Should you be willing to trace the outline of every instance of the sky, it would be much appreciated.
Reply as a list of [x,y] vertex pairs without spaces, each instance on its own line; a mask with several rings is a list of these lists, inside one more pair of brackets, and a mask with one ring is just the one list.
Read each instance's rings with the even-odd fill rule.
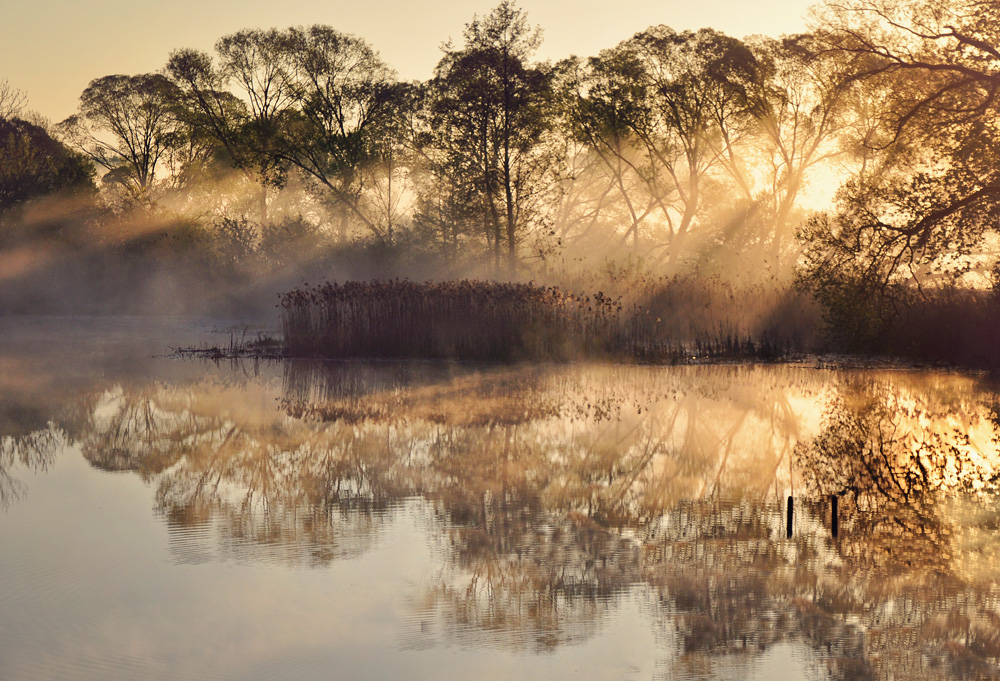
[[[398,73],[403,80],[427,79],[441,55],[440,45],[451,38],[460,41],[464,25],[475,15],[486,15],[500,0],[279,0],[170,0],[155,3],[148,0],[0,0],[0,78],[28,95],[28,107],[56,123],[75,112],[79,95],[91,80],[105,75],[146,73],[161,69],[172,50],[189,47],[211,51],[216,39],[244,28],[284,28],[294,25],[325,24],[366,39]],[[545,39],[537,57],[554,60],[571,55],[592,56],[651,25],[664,24],[678,30],[711,27],[737,37],[755,34],[779,35],[805,30],[807,10],[814,0],[587,0],[519,0],[518,5],[527,12],[531,23],[542,27]]]

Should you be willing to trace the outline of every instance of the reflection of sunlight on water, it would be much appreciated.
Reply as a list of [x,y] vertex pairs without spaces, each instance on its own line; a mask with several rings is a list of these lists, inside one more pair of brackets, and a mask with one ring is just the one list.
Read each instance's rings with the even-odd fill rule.
[[[29,435],[50,432],[77,446],[94,470],[134,473],[148,488],[171,558],[177,566],[312,571],[379,559],[391,562],[405,526],[410,554],[419,555],[396,617],[394,646],[413,653],[449,647],[491,655],[502,651],[561,660],[564,650],[600,648],[624,630],[655,636],[656,671],[639,663],[644,678],[947,678],[951,664],[1000,664],[997,593],[996,425],[994,393],[971,377],[907,372],[837,372],[790,366],[659,367],[568,365],[477,367],[431,363],[294,363],[266,368],[257,376],[221,368],[194,380],[105,380],[86,395],[31,397],[33,430],[0,433],[0,472],[8,474],[36,458]],[[840,538],[830,537],[830,493],[841,495]],[[797,498],[794,537],[786,540],[785,499],[790,490]]]

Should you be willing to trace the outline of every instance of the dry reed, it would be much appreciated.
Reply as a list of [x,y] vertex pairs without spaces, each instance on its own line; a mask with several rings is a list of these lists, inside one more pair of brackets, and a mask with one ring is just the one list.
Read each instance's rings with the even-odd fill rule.
[[653,316],[647,301],[623,307],[622,299],[600,292],[590,295],[530,284],[468,280],[420,283],[392,280],[305,285],[282,296],[281,307],[286,354],[299,357],[442,358],[501,361],[589,358],[611,358],[677,362],[708,358],[775,359],[793,350],[785,344],[769,340],[767,335],[756,338],[720,324],[714,333],[683,337],[678,332],[679,321]]
[[554,288],[518,283],[502,283],[465,280],[421,283],[393,280],[387,281],[332,283],[296,289],[282,296],[281,305],[286,349],[292,356],[454,358],[484,360],[555,359],[606,355],[612,350],[621,304],[601,293],[591,296],[580,296]]

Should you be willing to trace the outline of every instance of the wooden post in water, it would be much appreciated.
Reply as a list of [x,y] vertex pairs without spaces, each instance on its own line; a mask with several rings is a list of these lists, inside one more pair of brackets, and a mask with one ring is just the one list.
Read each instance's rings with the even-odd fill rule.
[[831,495],[831,530],[833,538],[837,538],[838,536],[839,525],[838,518],[838,499],[837,495]]
[[793,532],[793,497],[789,495],[787,502],[787,517],[786,528],[787,538],[791,539]]

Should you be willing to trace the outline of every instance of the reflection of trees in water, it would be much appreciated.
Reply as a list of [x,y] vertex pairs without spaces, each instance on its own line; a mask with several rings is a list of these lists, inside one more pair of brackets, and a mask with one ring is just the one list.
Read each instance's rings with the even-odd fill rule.
[[23,497],[27,488],[13,471],[17,466],[32,471],[43,471],[48,469],[67,440],[66,433],[52,424],[47,409],[15,394],[0,395],[0,509],[6,509],[13,502]]
[[[941,493],[991,490],[995,431],[981,392],[966,378],[928,388],[905,375],[887,374],[860,382],[848,374],[740,367],[498,367],[473,370],[452,366],[342,363],[326,369],[295,363],[275,382],[206,380],[193,384],[125,384],[88,399],[88,417],[73,416],[85,456],[98,468],[135,471],[156,486],[156,504],[170,528],[172,546],[181,561],[212,557],[322,565],[373,547],[398,505],[418,496],[432,513],[431,532],[444,560],[415,596],[404,645],[423,646],[442,640],[543,650],[592,635],[623,593],[647,593],[670,669],[692,674],[722,655],[753,657],[786,640],[809,645],[839,678],[927,678],[994,673],[1000,656],[997,595],[989,590],[1000,570],[993,555],[1000,514],[973,503],[960,512]],[[798,501],[795,537],[785,540],[783,496],[793,485]],[[841,494],[841,537],[830,540],[828,494]]]
[[354,438],[352,426],[336,425],[318,430],[274,411],[273,395],[267,399],[245,385],[212,381],[194,385],[124,385],[106,393],[95,407],[93,426],[83,442],[83,454],[96,468],[133,471],[156,485],[156,504],[175,536],[173,546],[182,560],[200,560],[213,551],[205,542],[213,542],[222,557],[244,560],[277,560],[296,563],[323,564],[334,559],[358,554],[371,546],[388,513],[407,493],[407,482],[394,477],[400,467],[395,460],[403,448],[397,440]]
[[495,427],[519,426],[517,463],[537,454],[530,465],[557,469],[549,492],[556,505],[576,508],[607,524],[637,523],[643,503],[649,516],[666,503],[705,494],[762,493],[786,473],[778,469],[801,430],[788,392],[810,395],[821,388],[821,382],[802,380],[802,373],[772,368],[764,371],[743,367],[680,367],[672,369],[610,366],[586,367],[508,367],[478,371],[439,368],[426,385],[408,375],[394,383],[392,377],[402,372],[397,365],[314,365],[294,363],[285,368],[283,405],[290,415],[322,422],[356,422],[371,420],[395,424],[432,422],[466,430],[466,440],[495,439]]
[[156,404],[163,391],[160,386],[151,384],[142,386],[117,387],[102,394],[93,406],[91,426],[81,440],[81,449],[88,462],[96,468],[108,471],[136,471],[144,481],[148,481],[175,463],[186,454],[189,442],[199,437],[202,426],[194,417],[182,418],[165,411]]
[[791,540],[784,540],[783,509],[780,503],[743,500],[710,499],[682,502],[662,516],[648,534],[643,548],[644,578],[656,594],[653,615],[664,643],[668,679],[682,669],[691,674],[711,667],[711,659],[732,655],[749,662],[782,641],[803,641],[843,677],[850,673],[864,679],[867,672],[862,653],[863,637],[857,628],[815,603],[815,575],[830,553],[823,536],[806,532]]
[[[997,513],[983,513],[983,507],[997,506],[996,430],[978,393],[945,394],[945,400],[900,381],[847,380],[828,403],[822,428],[815,438],[796,447],[795,465],[809,494],[820,499],[830,494],[841,495],[841,536],[835,543],[839,565],[818,575],[816,604],[840,613],[867,613],[866,654],[879,678],[996,678],[1000,661],[1000,602],[994,586],[1000,563],[987,544],[966,541],[969,536],[989,534],[995,546]],[[824,503],[813,503],[813,511],[827,522],[830,508]],[[975,576],[963,567],[969,560],[981,563]]]
[[[379,422],[409,433],[419,424],[440,424],[430,441],[417,436],[423,497],[432,499],[452,558],[442,575],[417,600],[417,619],[426,628],[436,615],[450,635],[466,640],[478,635],[520,646],[544,647],[584,636],[624,590],[643,580],[638,548],[609,527],[641,529],[679,500],[708,495],[763,494],[778,477],[778,465],[790,449],[799,428],[788,401],[788,381],[741,367],[658,369],[619,367],[537,367],[467,372],[451,370],[435,375],[430,383],[385,380],[397,367],[377,366],[370,382],[352,373],[358,365],[338,365],[330,372],[296,363],[285,370],[283,403],[289,414],[323,423]],[[412,644],[434,635],[413,630],[405,635]]]
[[[845,383],[826,407],[824,428],[818,436],[797,448],[800,471],[808,489],[813,493],[849,495],[863,505],[922,502],[938,491],[995,491],[997,486],[996,460],[971,440],[972,418],[984,425],[984,415],[973,416],[967,411],[940,413],[922,397],[891,383],[859,380]],[[976,405],[966,405],[977,413]]]
[[[450,558],[414,599],[411,626],[402,636],[410,647],[427,646],[443,639],[480,647],[507,647],[542,651],[590,637],[598,628],[602,618],[614,607],[616,598],[638,578],[638,551],[633,544],[599,526],[580,514],[555,514],[489,504],[481,511],[489,518],[481,525],[470,516],[444,527],[442,541]],[[461,514],[452,508],[445,510],[451,518]]]
[[582,513],[551,507],[544,493],[556,470],[548,454],[550,441],[540,440],[530,428],[510,424],[476,429],[440,427],[428,453],[421,494],[432,501],[442,543],[450,558],[417,600],[415,621],[439,623],[429,632],[407,631],[405,637],[411,646],[440,635],[469,644],[545,650],[592,635],[601,616],[612,607],[613,599],[638,578],[638,552],[633,543],[607,530]]
[[54,461],[59,450],[65,441],[62,433],[49,427],[20,434],[0,434],[0,509],[5,509],[13,502],[21,498],[25,492],[25,486],[11,471],[16,466],[21,466],[34,471],[45,471]]
[[795,447],[795,465],[807,495],[816,498],[839,495],[842,511],[841,527],[846,538],[840,543],[841,554],[857,566],[878,567],[923,565],[942,568],[951,561],[949,545],[956,517],[939,509],[945,498],[959,494],[992,497],[997,491],[996,430],[974,395],[964,402],[951,402],[946,410],[930,402],[927,394],[913,391],[899,383],[863,379],[845,382],[827,405],[822,429],[814,438]]

